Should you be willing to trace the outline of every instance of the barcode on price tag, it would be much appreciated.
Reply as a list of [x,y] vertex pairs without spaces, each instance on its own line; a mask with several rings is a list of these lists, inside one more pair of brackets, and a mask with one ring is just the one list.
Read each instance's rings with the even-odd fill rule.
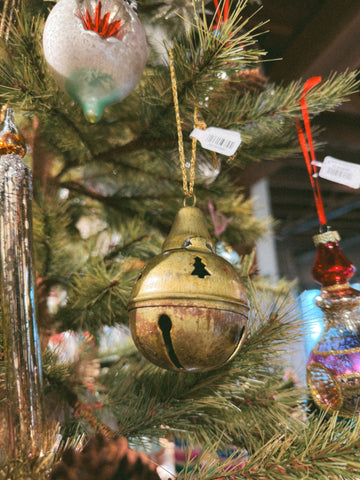
[[230,156],[234,154],[238,148],[241,142],[241,138],[240,133],[235,131],[223,129],[215,127],[210,127],[205,130],[203,130],[196,128],[191,132],[190,137],[195,138],[201,143],[202,147],[208,150],[225,155]]
[[356,189],[360,188],[360,165],[359,165],[334,158],[330,156],[326,156],[320,170],[319,175],[321,177],[328,180],[345,185],[352,188]]

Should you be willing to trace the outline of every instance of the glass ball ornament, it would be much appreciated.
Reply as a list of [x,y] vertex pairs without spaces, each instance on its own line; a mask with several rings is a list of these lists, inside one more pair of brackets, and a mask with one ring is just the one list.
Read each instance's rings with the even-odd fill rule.
[[315,303],[324,313],[324,331],[316,345],[312,350],[307,363],[307,379],[311,394],[317,406],[331,414],[338,412],[340,416],[351,418],[360,413],[360,292],[350,287],[348,282],[356,269],[343,253],[338,243],[339,239],[338,232],[329,231],[313,237],[317,248],[316,256],[312,270],[314,279],[322,285],[321,294],[316,298]]
[[43,36],[43,47],[45,58],[57,84],[82,106],[86,119],[92,123],[97,122],[101,117],[106,106],[121,100],[131,92],[139,82],[147,60],[147,48],[145,31],[136,14],[125,0],[60,0],[51,11],[46,21]]
[[134,287],[129,303],[130,328],[133,339],[139,351],[149,360],[156,365],[169,370],[198,372],[211,370],[222,366],[235,356],[245,339],[248,310],[248,303],[244,287],[237,271],[230,263],[216,254],[201,210],[195,207],[184,207],[178,212],[168,237],[164,243],[162,253],[150,260],[142,272]]
[[232,246],[225,242],[221,241],[217,241],[216,244],[216,253],[223,258],[233,265],[235,265],[240,262],[240,257],[236,250],[232,248]]
[[[209,158],[200,152],[197,156],[195,167],[195,175],[198,184],[203,184],[208,187],[214,182],[219,175],[221,170],[221,162],[216,158]],[[185,165],[190,176],[191,163],[186,161]]]

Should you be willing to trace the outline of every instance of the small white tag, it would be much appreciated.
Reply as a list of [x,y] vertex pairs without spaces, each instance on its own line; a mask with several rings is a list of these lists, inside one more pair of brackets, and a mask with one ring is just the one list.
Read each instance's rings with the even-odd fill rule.
[[325,179],[356,189],[360,188],[360,165],[336,159],[330,156],[326,156],[319,172],[319,176]]
[[240,133],[235,131],[223,129],[215,127],[210,127],[205,130],[203,130],[196,128],[191,132],[190,137],[195,138],[201,143],[202,147],[206,149],[223,155],[230,156],[234,154],[238,148],[241,142],[241,138]]

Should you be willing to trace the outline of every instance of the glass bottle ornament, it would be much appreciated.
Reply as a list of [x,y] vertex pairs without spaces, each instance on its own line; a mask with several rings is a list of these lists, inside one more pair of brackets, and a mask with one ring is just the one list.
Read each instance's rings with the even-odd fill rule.
[[[214,182],[219,175],[221,170],[221,162],[216,158],[209,158],[201,153],[197,155],[197,159],[195,167],[195,173],[198,184],[203,184],[208,187]],[[187,162],[186,165],[188,171],[190,172],[190,162]]]
[[315,303],[324,312],[324,332],[309,356],[307,367],[307,379],[311,394],[316,404],[322,409],[330,413],[338,412],[340,416],[351,418],[360,413],[360,316],[359,312],[360,302],[360,292],[350,287],[349,280],[355,272],[355,268],[342,251],[339,245],[339,234],[335,231],[327,231],[314,237],[316,248],[316,256],[312,270],[314,279],[322,285],[321,293],[316,299]]
[[121,100],[131,92],[140,80],[147,58],[147,48],[145,31],[135,12],[125,0],[60,0],[51,11],[45,23],[43,38],[43,46],[45,58],[57,84],[82,106],[86,119],[92,123],[97,122],[101,117],[106,106]]
[[133,339],[140,352],[154,364],[166,369],[180,371],[206,371],[220,367],[229,361],[239,350],[245,337],[248,309],[246,293],[238,273],[230,263],[216,254],[201,210],[195,207],[184,207],[178,212],[168,237],[164,243],[162,253],[149,261],[135,285],[129,303],[130,326]]

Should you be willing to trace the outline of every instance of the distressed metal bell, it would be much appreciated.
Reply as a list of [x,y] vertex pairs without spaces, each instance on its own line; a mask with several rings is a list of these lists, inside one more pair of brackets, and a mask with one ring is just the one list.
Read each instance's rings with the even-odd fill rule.
[[162,253],[150,260],[142,272],[134,287],[129,304],[130,327],[133,339],[140,352],[149,360],[156,365],[166,369],[181,371],[205,371],[217,368],[228,362],[238,351],[245,337],[248,308],[244,287],[236,270],[229,262],[214,253],[214,248],[202,213],[197,207],[184,207],[178,212],[169,235],[164,243]]

